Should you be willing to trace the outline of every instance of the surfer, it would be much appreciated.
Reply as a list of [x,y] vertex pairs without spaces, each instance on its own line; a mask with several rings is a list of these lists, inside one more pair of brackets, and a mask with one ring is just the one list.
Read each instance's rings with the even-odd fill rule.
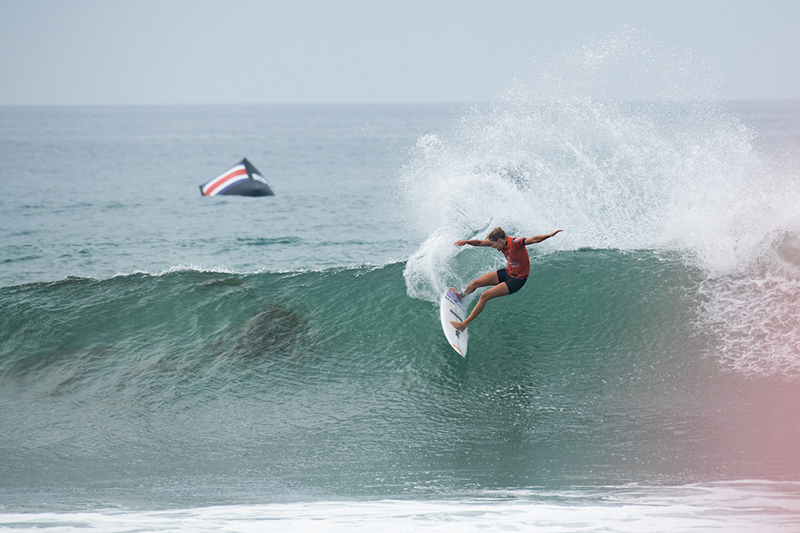
[[497,227],[483,240],[461,240],[454,242],[455,247],[465,245],[491,247],[503,253],[507,261],[507,266],[502,269],[484,274],[470,283],[461,294],[454,288],[450,288],[460,299],[481,287],[493,286],[492,288],[482,293],[467,319],[462,322],[450,321],[457,330],[463,331],[482,311],[487,301],[494,298],[512,294],[520,290],[527,280],[529,273],[529,257],[526,249],[527,245],[539,243],[564,230],[558,230],[546,235],[541,235],[528,238],[514,238],[507,236],[503,228]]

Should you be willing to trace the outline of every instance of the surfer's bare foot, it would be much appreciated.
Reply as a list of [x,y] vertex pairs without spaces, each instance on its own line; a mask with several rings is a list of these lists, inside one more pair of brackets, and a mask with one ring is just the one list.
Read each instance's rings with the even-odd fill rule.
[[466,327],[463,322],[450,321],[450,324],[455,328],[460,331],[465,331]]
[[452,287],[450,287],[449,290],[455,294],[458,298],[459,300],[463,299],[464,295],[464,294],[461,293],[456,289]]

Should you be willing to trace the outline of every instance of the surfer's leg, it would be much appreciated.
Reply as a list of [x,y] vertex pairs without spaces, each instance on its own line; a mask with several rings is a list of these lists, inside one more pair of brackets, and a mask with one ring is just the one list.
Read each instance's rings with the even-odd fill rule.
[[478,288],[497,285],[500,282],[497,271],[493,271],[483,275],[470,283],[464,291],[463,293],[452,287],[449,288],[453,293],[457,295],[459,299],[462,299],[473,292]]
[[500,282],[497,271],[493,271],[488,273],[481,276],[475,280],[470,283],[465,290],[462,296],[465,296],[470,294],[479,288],[489,286],[497,286]]
[[494,298],[504,296],[509,294],[509,290],[506,283],[501,283],[482,293],[478,301],[472,310],[468,318],[462,322],[451,321],[451,324],[457,329],[463,331],[482,311],[487,301]]

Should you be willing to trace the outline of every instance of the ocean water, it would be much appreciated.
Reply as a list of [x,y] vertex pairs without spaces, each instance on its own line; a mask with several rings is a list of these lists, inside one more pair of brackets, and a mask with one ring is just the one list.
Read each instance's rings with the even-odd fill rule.
[[[546,94],[514,90],[485,105],[178,107],[0,107],[0,344],[0,529],[14,531],[373,531],[377,526],[391,531],[800,531],[800,103],[698,99],[619,102],[561,88]],[[470,352],[464,360],[446,344],[438,319],[439,292],[503,264],[494,250],[453,247],[454,239],[479,237],[498,224],[515,236],[566,231],[531,248],[532,277],[520,293],[492,302],[470,328]],[[245,156],[268,178],[275,198],[201,197],[197,187]]]

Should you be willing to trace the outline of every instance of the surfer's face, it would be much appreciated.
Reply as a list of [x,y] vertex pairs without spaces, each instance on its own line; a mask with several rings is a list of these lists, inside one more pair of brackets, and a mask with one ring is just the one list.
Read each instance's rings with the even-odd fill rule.
[[493,240],[491,245],[494,249],[501,250],[505,247],[505,239],[496,239],[498,240]]

